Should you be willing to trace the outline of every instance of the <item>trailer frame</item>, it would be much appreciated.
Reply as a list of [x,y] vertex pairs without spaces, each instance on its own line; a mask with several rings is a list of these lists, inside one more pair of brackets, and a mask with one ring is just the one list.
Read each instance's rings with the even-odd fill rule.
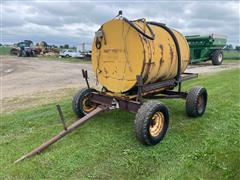
[[[172,99],[177,98],[186,99],[186,98],[188,94],[187,92],[182,91],[182,82],[198,77],[198,74],[192,73],[184,73],[180,76],[178,82],[175,78],[169,80],[158,82],[150,84],[143,84],[143,81],[141,76],[137,76],[137,92],[133,95],[125,95],[121,96],[115,95],[112,93],[102,91],[92,92],[89,98],[89,100],[99,105],[111,106],[113,108],[122,109],[133,113],[137,113],[139,108],[140,108],[144,101],[142,100],[147,99]],[[82,74],[84,79],[85,79],[86,83],[88,89],[91,89],[88,79],[88,73],[86,70],[82,70]],[[172,90],[177,86],[179,87],[176,91]]]

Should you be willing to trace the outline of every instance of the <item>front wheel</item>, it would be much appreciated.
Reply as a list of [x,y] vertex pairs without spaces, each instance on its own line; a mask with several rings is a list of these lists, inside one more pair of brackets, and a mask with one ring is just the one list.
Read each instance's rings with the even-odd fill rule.
[[198,117],[203,115],[205,111],[207,103],[207,90],[203,87],[195,87],[191,89],[190,90],[187,96],[186,101],[186,112],[188,116],[193,117]]
[[22,55],[22,50],[18,50],[17,55],[19,57],[23,56]]
[[144,103],[138,111],[136,115],[135,124],[135,131],[137,139],[142,143],[146,145],[154,145],[160,142],[164,137],[167,131],[169,123],[169,116],[168,109],[164,104],[156,102],[147,102],[149,103]]
[[94,89],[84,88],[77,92],[73,98],[72,103],[72,108],[76,115],[80,118],[84,116],[89,113],[95,109],[96,109],[97,105],[97,104],[93,102],[89,99],[92,92],[97,91]]

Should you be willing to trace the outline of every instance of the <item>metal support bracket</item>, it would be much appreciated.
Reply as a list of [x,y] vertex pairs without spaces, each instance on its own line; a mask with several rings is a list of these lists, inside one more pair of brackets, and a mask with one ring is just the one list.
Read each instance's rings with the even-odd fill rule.
[[64,130],[67,130],[67,128],[63,114],[62,109],[61,111],[61,107],[58,103],[56,106],[57,108],[58,114],[59,112],[60,120],[63,125]]
[[138,86],[137,99],[136,100],[142,103],[143,101],[142,95],[143,81],[142,77],[138,75],[136,78],[137,78],[137,88]]
[[182,87],[181,89],[182,85],[182,83],[181,80],[178,84],[178,92],[182,92],[181,91]]
[[82,74],[84,79],[85,79],[88,89],[90,89],[90,86],[88,80],[88,74],[87,70],[82,69]]

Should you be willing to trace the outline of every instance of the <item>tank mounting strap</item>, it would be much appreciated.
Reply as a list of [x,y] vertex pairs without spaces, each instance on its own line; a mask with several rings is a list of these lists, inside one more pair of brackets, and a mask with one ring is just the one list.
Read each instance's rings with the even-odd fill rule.
[[129,24],[131,26],[139,33],[145,37],[151,40],[154,40],[155,39],[155,35],[150,26],[148,26],[148,22],[146,25],[149,30],[151,34],[151,36],[150,36],[145,33],[134,24],[134,21],[131,21],[124,17],[123,16],[123,20]]
[[175,78],[178,84],[181,80],[180,81],[181,71],[181,56],[180,47],[177,39],[175,35],[172,30],[165,25],[165,24],[154,22],[147,22],[148,24],[158,26],[164,29],[170,34],[174,41],[176,47],[178,60],[177,73],[176,77]]

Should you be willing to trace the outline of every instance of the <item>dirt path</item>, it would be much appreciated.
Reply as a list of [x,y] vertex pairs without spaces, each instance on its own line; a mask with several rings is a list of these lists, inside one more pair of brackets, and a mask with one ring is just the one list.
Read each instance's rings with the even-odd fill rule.
[[85,85],[85,81],[83,81],[81,69],[85,69],[88,70],[90,79],[95,82],[95,79],[90,64],[70,63],[55,61],[40,60],[33,58],[22,58],[7,56],[2,56],[2,65],[0,66],[0,70],[2,78],[2,83],[3,85],[2,90],[2,95],[1,99],[6,98],[13,97],[21,95],[26,95],[38,92],[47,91],[64,88],[80,87]]
[[[85,69],[88,70],[90,79],[91,79],[91,84],[95,84],[95,77],[92,71],[91,64],[70,63],[58,61],[39,60],[39,58],[21,58],[10,56],[1,56],[3,62],[0,66],[0,70],[2,83],[2,94],[1,99],[15,97],[24,95],[27,96],[36,93],[40,93],[46,91],[57,90],[67,88],[79,88],[85,86],[85,82],[82,77],[81,69]],[[225,63],[220,66],[213,66],[209,63],[205,63],[200,65],[189,66],[187,72],[198,73],[209,73],[216,72],[227,69],[236,68],[240,67],[240,63]]]
[[240,61],[238,62],[228,62],[224,61],[222,65],[218,66],[214,66],[210,63],[212,62],[207,62],[199,64],[191,65],[189,65],[186,71],[186,72],[193,73],[205,74],[208,73],[214,73],[224,70],[236,68],[240,68]]

